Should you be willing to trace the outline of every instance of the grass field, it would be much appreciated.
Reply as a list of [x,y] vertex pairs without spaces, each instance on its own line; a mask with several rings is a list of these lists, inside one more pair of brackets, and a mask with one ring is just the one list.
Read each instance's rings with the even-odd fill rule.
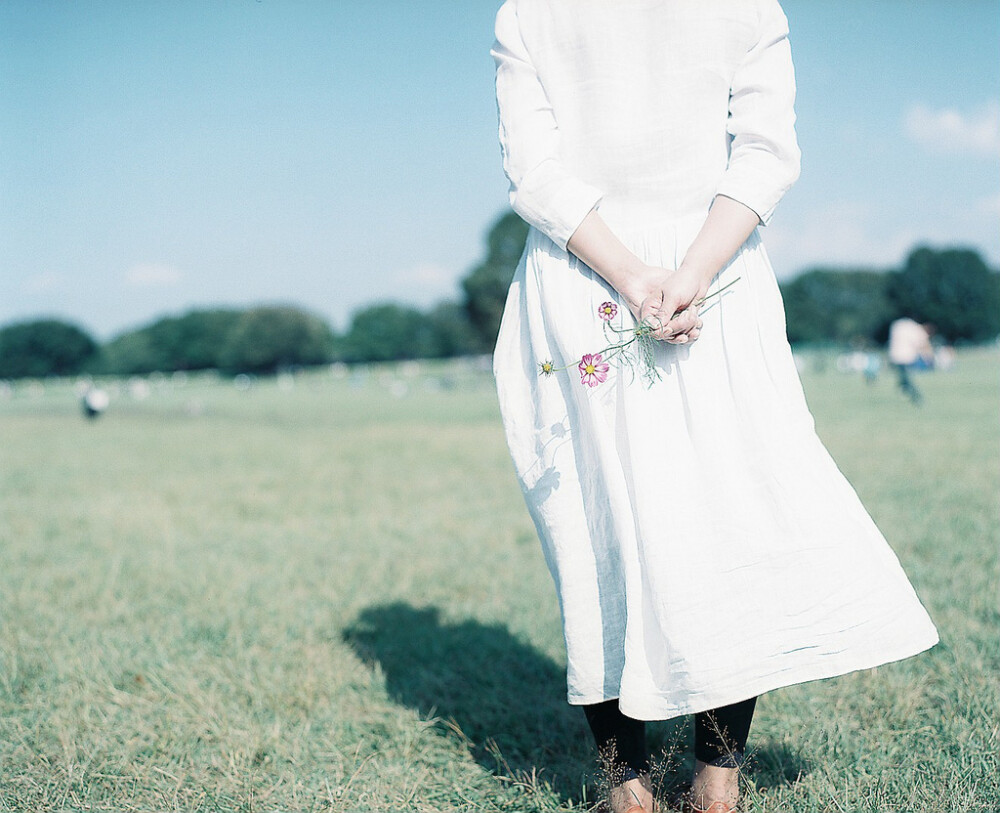
[[[20,386],[0,402],[0,811],[549,811],[590,808],[600,796],[600,779],[581,713],[564,704],[564,655],[556,599],[506,453],[490,376],[476,367],[458,363],[357,372],[323,371],[236,388],[231,381],[195,376],[119,384],[107,414],[90,424],[80,416],[72,383]],[[765,694],[753,727],[748,811],[991,811],[1000,808],[1000,631],[997,506],[1000,489],[998,351],[961,353],[956,369],[919,378],[927,402],[917,409],[900,397],[888,375],[872,386],[833,371],[803,375],[820,433],[895,548],[941,632],[942,643],[926,655],[874,670]],[[690,767],[690,730],[684,720],[651,728],[665,786]]]

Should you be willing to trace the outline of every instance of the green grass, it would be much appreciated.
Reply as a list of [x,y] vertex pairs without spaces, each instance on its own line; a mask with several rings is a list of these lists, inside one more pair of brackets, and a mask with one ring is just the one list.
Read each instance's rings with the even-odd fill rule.
[[[466,364],[375,370],[366,376],[319,372],[298,377],[291,390],[265,379],[246,393],[210,376],[157,380],[145,401],[133,398],[124,384],[101,420],[84,422],[70,382],[18,388],[0,406],[0,810],[38,811],[550,811],[591,807],[600,795],[595,758],[581,714],[564,703],[564,655],[556,599],[506,453],[490,377]],[[992,811],[1000,807],[1000,633],[996,499],[1000,489],[997,351],[966,351],[954,371],[919,378],[927,403],[915,409],[896,392],[888,375],[873,386],[831,371],[803,376],[821,435],[887,535],[940,629],[943,642],[929,653],[887,667],[765,694],[754,725],[747,808],[752,811]],[[683,720],[651,727],[667,785],[690,768],[690,729]]]

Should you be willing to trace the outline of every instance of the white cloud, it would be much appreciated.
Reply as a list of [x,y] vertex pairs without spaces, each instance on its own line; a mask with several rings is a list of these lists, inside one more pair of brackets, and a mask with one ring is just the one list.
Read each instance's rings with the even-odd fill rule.
[[27,295],[37,295],[51,293],[64,287],[66,280],[65,275],[55,272],[47,271],[27,277],[20,283],[20,293]]
[[183,276],[179,270],[171,266],[152,263],[136,264],[125,272],[125,283],[131,287],[170,287],[180,282]]
[[966,113],[950,108],[932,109],[922,104],[916,104],[910,107],[904,121],[905,132],[915,142],[933,151],[996,156],[1000,151],[1000,106],[990,102],[972,113]]
[[442,265],[430,262],[424,262],[397,270],[386,279],[390,289],[384,294],[386,298],[407,302],[416,307],[426,307],[446,299],[454,299],[458,294],[457,282],[458,274]]
[[397,273],[396,278],[399,283],[418,285],[424,285],[438,289],[451,284],[454,280],[452,272],[440,265],[432,263],[422,263]]

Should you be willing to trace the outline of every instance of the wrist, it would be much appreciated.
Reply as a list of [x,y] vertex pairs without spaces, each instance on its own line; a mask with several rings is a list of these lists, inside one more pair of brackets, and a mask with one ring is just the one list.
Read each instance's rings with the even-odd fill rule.
[[649,279],[654,269],[633,256],[627,260],[616,270],[615,278],[608,280],[619,294],[628,301],[644,299],[648,292]]
[[676,273],[681,274],[691,279],[699,287],[699,297],[704,296],[717,272],[717,271],[710,268],[700,267],[695,264],[685,260],[679,266]]

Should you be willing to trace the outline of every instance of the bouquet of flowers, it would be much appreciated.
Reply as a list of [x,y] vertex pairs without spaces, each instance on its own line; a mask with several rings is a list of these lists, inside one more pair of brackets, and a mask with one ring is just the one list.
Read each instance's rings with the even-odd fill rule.
[[[584,354],[579,361],[564,367],[556,367],[552,359],[539,363],[539,375],[549,376],[559,371],[576,367],[580,373],[582,385],[595,387],[607,380],[611,362],[617,363],[634,374],[637,367],[648,386],[661,379],[660,373],[655,364],[655,349],[657,340],[652,337],[660,325],[644,321],[632,327],[617,327],[612,323],[619,311],[618,304],[607,300],[598,306],[597,315],[603,321],[604,333],[610,343],[598,352]],[[699,305],[720,294],[736,282],[737,278],[693,303]]]

